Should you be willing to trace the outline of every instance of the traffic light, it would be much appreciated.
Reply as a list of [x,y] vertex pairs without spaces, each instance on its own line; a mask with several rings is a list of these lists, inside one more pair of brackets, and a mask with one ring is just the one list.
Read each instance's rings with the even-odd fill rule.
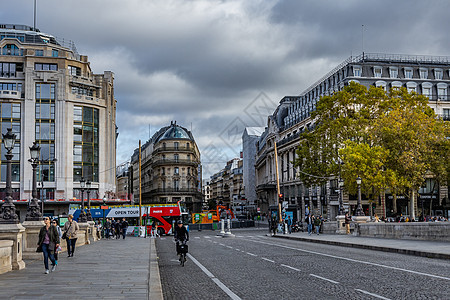
[[279,196],[279,202],[282,203],[283,201],[283,194],[280,193],[278,196]]

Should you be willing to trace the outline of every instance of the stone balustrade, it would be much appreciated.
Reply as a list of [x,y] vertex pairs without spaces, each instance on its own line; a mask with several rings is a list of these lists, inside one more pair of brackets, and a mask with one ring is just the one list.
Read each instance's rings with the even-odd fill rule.
[[396,239],[423,240],[434,241],[441,241],[450,242],[450,222],[419,222],[395,223],[371,222],[367,223],[355,224],[355,235],[367,237],[374,237]]
[[2,274],[8,272],[12,270],[12,254],[14,243],[14,241],[10,240],[0,240],[0,274]]

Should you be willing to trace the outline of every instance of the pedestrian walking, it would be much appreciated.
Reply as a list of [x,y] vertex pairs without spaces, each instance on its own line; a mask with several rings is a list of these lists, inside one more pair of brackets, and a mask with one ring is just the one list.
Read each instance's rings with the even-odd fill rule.
[[312,218],[311,214],[307,214],[309,215],[305,218],[305,222],[307,223],[307,230],[309,235],[311,235],[312,231],[313,222],[313,218]]
[[123,239],[125,239],[128,225],[128,223],[124,217],[121,224],[121,227],[122,231]]
[[[52,226],[54,226],[57,230],[60,241],[61,241],[62,237],[62,230],[58,224],[57,219],[53,219],[52,222]],[[61,252],[61,247],[58,245],[59,246],[55,247],[55,254],[54,252],[55,262],[57,266],[58,261],[58,257],[60,250]]]
[[105,225],[104,223],[105,231],[106,239],[109,239],[110,237],[110,233],[112,225],[110,219],[107,219]]
[[49,274],[49,268],[48,259],[50,259],[52,263],[52,267],[51,272],[55,271],[56,267],[56,261],[54,256],[54,252],[55,248],[59,247],[60,239],[56,227],[52,226],[50,222],[50,217],[44,217],[44,226],[40,229],[38,243],[38,251],[42,251],[44,258],[45,274]]
[[277,222],[275,217],[273,217],[272,220],[271,224],[272,228],[271,228],[272,230],[272,234],[273,236],[276,235],[277,227]]
[[321,221],[319,216],[318,216],[314,218],[314,223],[317,235],[319,235],[320,228],[321,224]]
[[66,239],[67,247],[68,257],[73,257],[74,252],[77,239],[77,234],[79,230],[79,226],[77,222],[73,220],[73,215],[69,215],[68,217],[68,221],[64,224],[64,232],[62,237]]
[[290,235],[292,232],[292,220],[289,215],[287,221],[288,231]]
[[122,232],[121,226],[121,222],[119,221],[115,223],[115,237],[118,241],[119,240]]
[[346,212],[344,221],[346,229],[346,234],[350,234],[350,225],[351,219],[348,213],[347,214]]
[[114,218],[111,219],[111,223],[110,234],[112,239],[115,239],[116,237],[116,231],[115,233],[116,227],[116,222]]

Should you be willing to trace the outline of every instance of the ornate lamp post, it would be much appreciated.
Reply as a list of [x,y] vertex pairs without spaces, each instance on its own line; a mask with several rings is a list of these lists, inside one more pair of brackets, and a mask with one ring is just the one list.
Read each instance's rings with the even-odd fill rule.
[[345,213],[345,211],[343,203],[343,192],[344,180],[341,178],[338,183],[339,185],[339,215],[344,215]]
[[32,144],[34,145],[29,148],[31,157],[29,160],[32,166],[32,198],[28,207],[27,211],[26,220],[29,221],[37,221],[41,220],[43,214],[40,210],[37,197],[37,178],[36,174],[37,170],[37,167],[39,163],[40,151],[40,146],[35,142]]
[[80,223],[86,223],[87,221],[87,216],[84,210],[85,206],[84,205],[84,191],[86,184],[86,182],[84,178],[82,177],[80,181],[81,193],[81,199],[82,201],[81,210],[78,221]]
[[361,185],[362,181],[360,177],[358,176],[356,180],[356,181],[358,188],[358,196],[357,203],[356,216],[365,216],[365,215],[362,208],[361,201]]
[[11,161],[13,156],[12,151],[15,145],[16,135],[12,133],[12,128],[8,128],[7,133],[2,135],[3,137],[3,142],[4,146],[8,153],[5,156],[7,160],[6,188],[6,194],[5,201],[0,208],[0,223],[14,224],[19,223],[19,220],[16,211],[15,206],[12,201],[11,176]]
[[86,213],[87,219],[89,221],[93,221],[93,219],[90,211],[91,207],[90,199],[90,195],[91,181],[89,180],[87,180],[85,184],[86,184],[87,192],[88,209]]

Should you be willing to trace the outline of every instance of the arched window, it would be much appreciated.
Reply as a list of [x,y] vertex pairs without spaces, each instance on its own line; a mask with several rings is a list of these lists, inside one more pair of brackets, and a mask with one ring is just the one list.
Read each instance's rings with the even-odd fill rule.
[[6,55],[21,56],[23,52],[21,48],[20,50],[16,45],[12,44],[6,44],[2,49],[2,55]]

